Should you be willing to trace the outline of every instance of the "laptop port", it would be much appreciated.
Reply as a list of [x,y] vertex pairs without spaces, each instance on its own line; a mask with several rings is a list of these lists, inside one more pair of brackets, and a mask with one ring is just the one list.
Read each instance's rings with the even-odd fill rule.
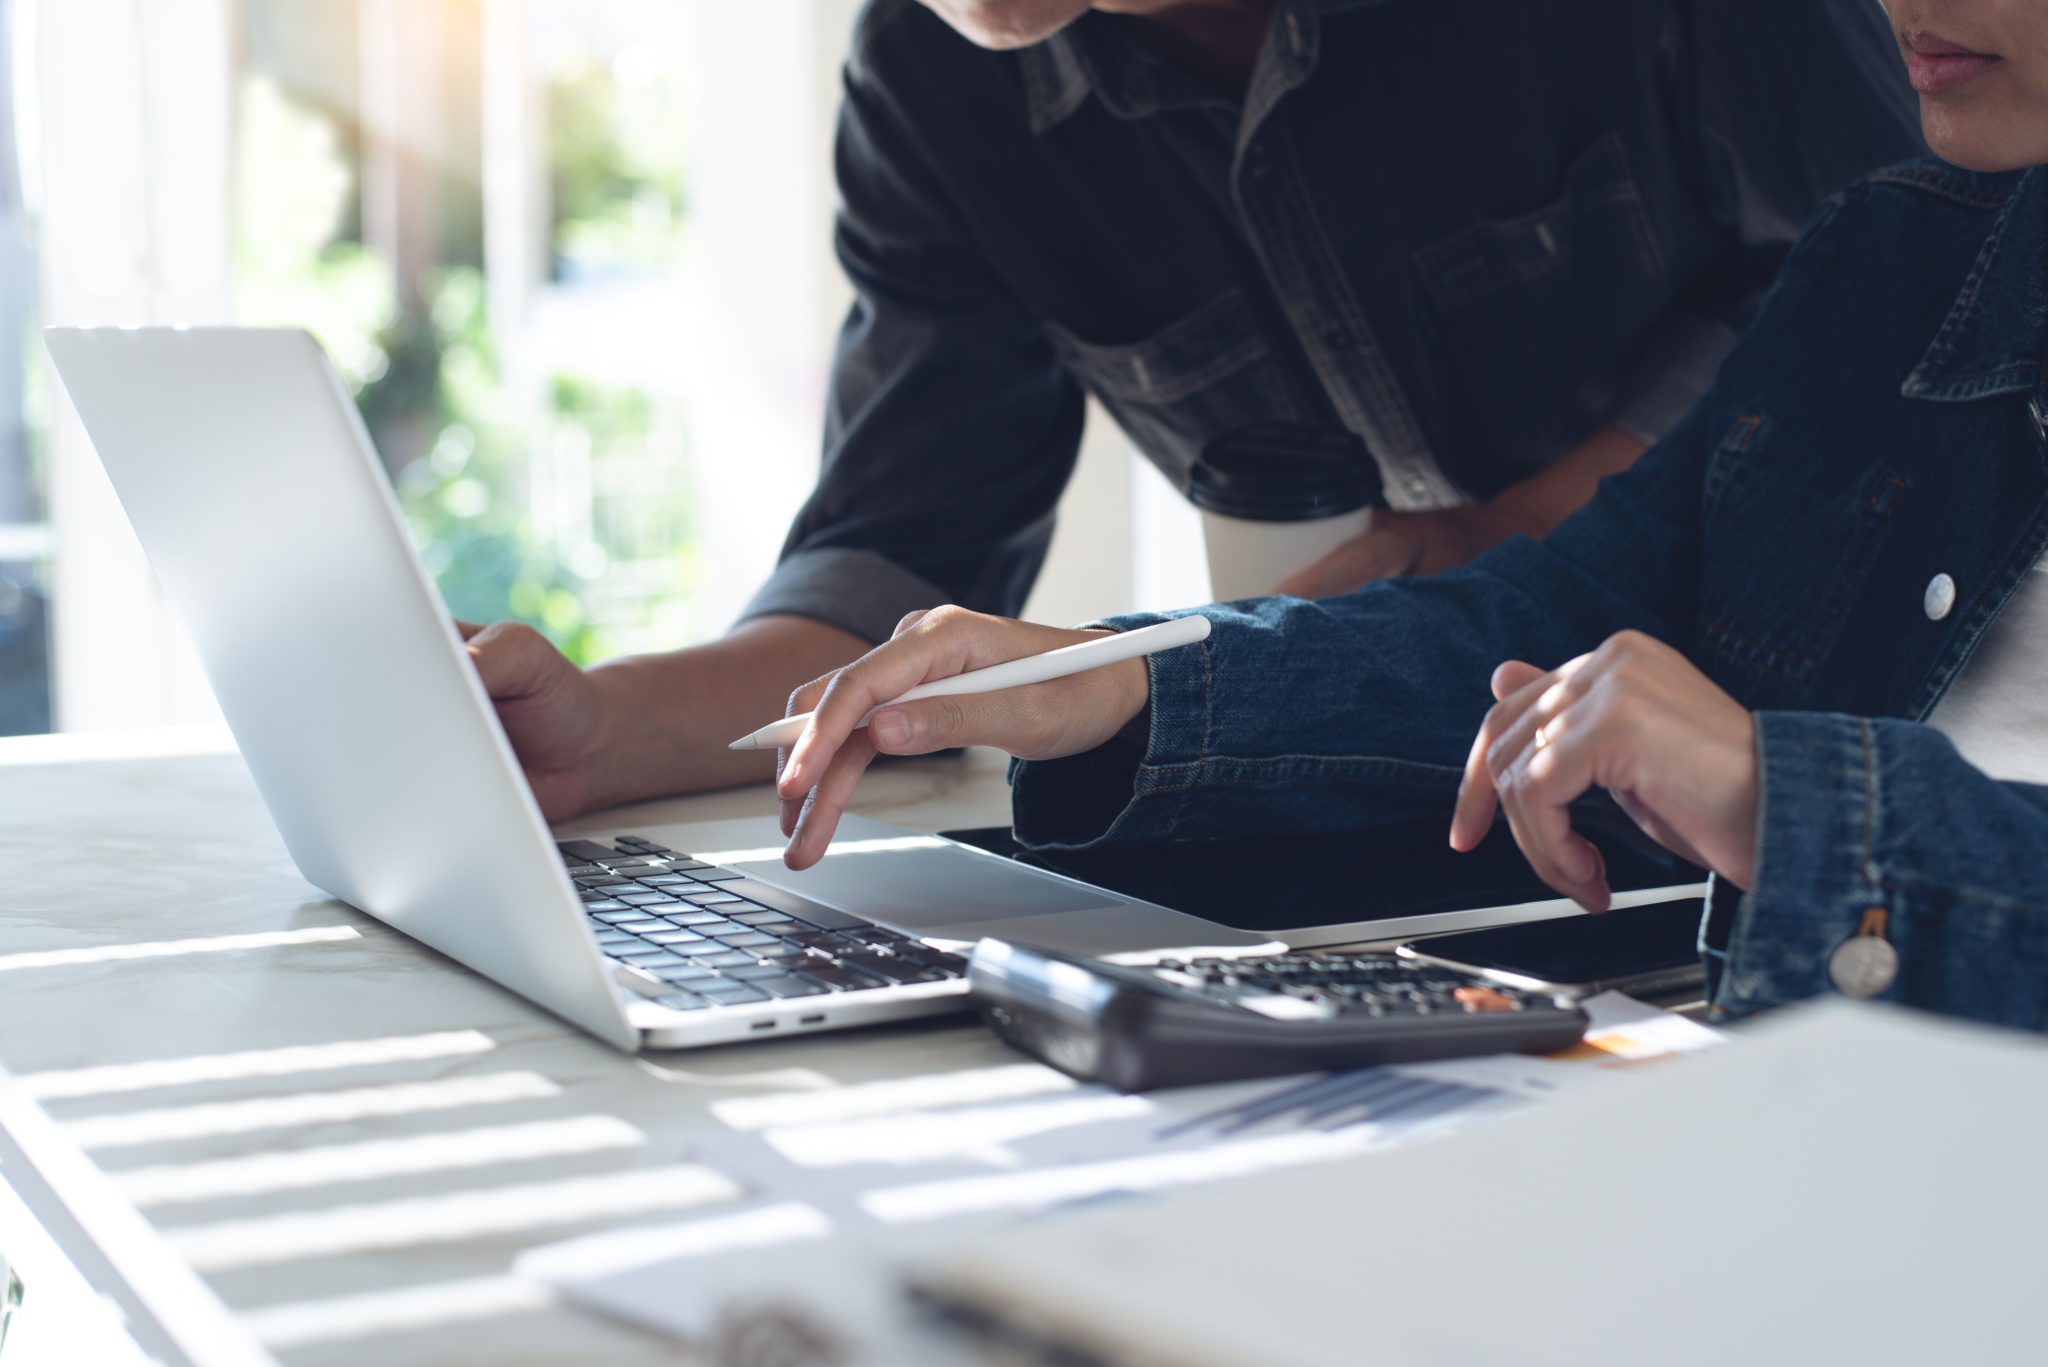
[[803,1025],[823,1024],[827,1018],[824,1013],[818,1014],[806,1015],[799,1018],[798,1024]]
[[771,1019],[752,1022],[749,1029],[756,1031],[760,1031],[773,1029],[776,1025],[776,1021]]

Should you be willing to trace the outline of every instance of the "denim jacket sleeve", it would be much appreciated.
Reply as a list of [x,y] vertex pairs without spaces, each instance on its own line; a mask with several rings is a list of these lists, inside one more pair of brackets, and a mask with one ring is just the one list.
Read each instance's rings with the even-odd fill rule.
[[[1689,623],[1696,571],[1704,423],[1691,416],[1632,470],[1603,484],[1598,498],[1541,544],[1522,539],[1497,547],[1463,570],[1375,585],[1334,599],[1267,598],[1202,608],[1214,627],[1205,643],[1150,656],[1151,721],[1145,748],[1118,741],[1086,756],[1017,765],[1013,782],[1014,823],[1021,842],[1049,849],[1231,834],[1352,829],[1405,818],[1439,805],[1446,819],[1471,739],[1490,704],[1490,672],[1510,654],[1550,669],[1631,627],[1670,641]],[[1110,625],[1129,629],[1181,613],[1114,618]]]
[[[1643,441],[1659,439],[1705,394],[1800,231],[1826,197],[1872,167],[1924,154],[1916,97],[1908,86],[1884,11],[1866,0],[1683,0],[1672,6],[1669,85],[1676,120],[1689,134],[1695,194],[1729,245],[1721,264],[1654,333],[1624,377],[1611,420]],[[1796,141],[1785,138],[1788,127],[1802,130]]]
[[1829,957],[1874,908],[1885,913],[1885,935],[1900,955],[1898,977],[1881,995],[1887,1000],[2017,1027],[2048,1029],[2048,788],[1994,780],[1967,763],[1941,733],[1926,725],[1821,712],[1758,712],[1762,786],[1756,892],[1739,900],[1724,948],[1709,955],[1713,1005],[1723,1015],[1740,1015],[1829,992]]
[[838,340],[827,404],[824,460],[818,484],[795,521],[776,571],[747,607],[744,617],[784,612],[819,619],[873,641],[886,640],[903,613],[948,602],[1013,616],[1019,609],[1049,545],[1054,509],[1077,456],[1084,401],[1040,326],[1005,288],[928,166],[913,121],[865,66],[858,40],[847,69],[836,156],[841,200],[834,246],[857,295]]

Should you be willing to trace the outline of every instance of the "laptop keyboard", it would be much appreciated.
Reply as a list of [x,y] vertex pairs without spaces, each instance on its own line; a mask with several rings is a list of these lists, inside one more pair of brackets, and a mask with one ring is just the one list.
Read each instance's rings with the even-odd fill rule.
[[871,990],[965,976],[966,960],[860,918],[818,905],[642,838],[617,837],[614,848],[583,839],[557,843],[603,953],[627,967],[647,996],[672,1009],[688,1010]]

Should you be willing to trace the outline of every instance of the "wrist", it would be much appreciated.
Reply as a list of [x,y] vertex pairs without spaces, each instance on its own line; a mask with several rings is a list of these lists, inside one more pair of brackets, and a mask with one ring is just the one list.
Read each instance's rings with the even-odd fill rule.
[[1116,713],[1124,719],[1114,734],[1114,739],[1127,741],[1143,749],[1148,746],[1150,729],[1150,671],[1143,659],[1123,662],[1116,668],[1126,676],[1119,680],[1119,705]]
[[1540,540],[1561,520],[1548,515],[1550,510],[1537,507],[1516,485],[1487,500],[1454,511],[1463,516],[1485,548],[1522,534]]
[[651,686],[649,656],[628,656],[607,661],[584,670],[591,696],[591,727],[578,765],[586,775],[590,808],[606,807],[661,791],[659,786],[635,780],[634,768],[648,765],[662,748],[655,739],[663,733],[657,719],[658,694]]

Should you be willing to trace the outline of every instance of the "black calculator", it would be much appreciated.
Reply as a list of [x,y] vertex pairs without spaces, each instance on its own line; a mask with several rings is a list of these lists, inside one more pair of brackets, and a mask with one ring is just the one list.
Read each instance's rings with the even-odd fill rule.
[[1305,952],[1251,957],[1166,959],[1140,967],[1070,956],[993,939],[982,939],[970,959],[969,980],[974,1000],[1000,1038],[1070,1075],[1128,1092],[1295,1073],[1342,1070],[1412,1061],[1505,1052],[1541,1053],[1567,1048],[1581,1039],[1589,1021],[1582,1010],[1567,998],[1500,984],[1473,974],[1375,952]]

